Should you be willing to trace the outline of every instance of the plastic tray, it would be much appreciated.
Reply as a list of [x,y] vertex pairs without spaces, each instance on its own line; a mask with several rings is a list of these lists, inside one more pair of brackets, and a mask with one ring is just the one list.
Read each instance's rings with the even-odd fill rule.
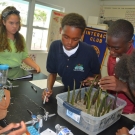
[[[123,100],[119,98],[118,97],[116,102],[117,108],[104,115],[99,117],[95,117],[80,110],[81,109],[75,108],[75,107],[71,105],[66,102],[67,98],[67,92],[63,93],[56,95],[57,103],[57,111],[58,115],[81,130],[90,135],[95,135],[99,133],[107,128],[113,124],[118,120],[120,119],[123,109],[126,105],[127,103]],[[81,93],[82,97],[84,97],[85,91],[87,89],[82,88]],[[110,99],[111,98],[114,102],[115,97],[114,96],[109,94],[108,99]],[[76,95],[79,90],[78,88],[75,92]],[[93,95],[96,89],[93,89],[92,93]],[[72,92],[74,91],[70,91],[70,95],[72,95]]]

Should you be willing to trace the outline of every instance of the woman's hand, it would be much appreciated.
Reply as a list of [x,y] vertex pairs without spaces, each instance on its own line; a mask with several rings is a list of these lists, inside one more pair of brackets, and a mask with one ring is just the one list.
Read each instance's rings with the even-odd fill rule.
[[35,68],[35,69],[37,72],[38,73],[42,72],[41,71],[40,67],[37,65]]
[[33,68],[37,71],[37,73],[41,72],[40,67],[35,63],[37,62],[33,61],[30,57],[25,58],[22,62],[23,62],[27,65]]

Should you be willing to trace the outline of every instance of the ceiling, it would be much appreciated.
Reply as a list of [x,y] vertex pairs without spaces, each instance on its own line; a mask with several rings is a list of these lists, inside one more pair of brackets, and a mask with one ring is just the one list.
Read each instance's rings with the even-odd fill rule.
[[[128,1],[126,0],[100,0],[103,1]],[[131,1],[135,1],[135,0],[128,0]]]

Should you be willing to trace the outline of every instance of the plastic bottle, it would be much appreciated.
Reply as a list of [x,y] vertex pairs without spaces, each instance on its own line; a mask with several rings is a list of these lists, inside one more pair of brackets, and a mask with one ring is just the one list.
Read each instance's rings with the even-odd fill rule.
[[0,87],[2,87],[6,84],[8,71],[9,66],[7,65],[0,65]]
[[73,134],[68,128],[64,126],[60,126],[58,123],[55,127],[56,131],[56,134],[59,135],[73,135]]

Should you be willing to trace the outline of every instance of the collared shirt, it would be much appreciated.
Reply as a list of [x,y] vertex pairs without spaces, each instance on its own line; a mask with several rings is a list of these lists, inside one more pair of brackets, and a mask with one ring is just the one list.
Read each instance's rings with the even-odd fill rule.
[[77,50],[79,46],[79,43],[74,49],[70,50],[66,50],[64,46],[63,47],[63,51],[69,56],[73,55]]
[[79,46],[76,52],[69,57],[66,54],[63,50],[63,46],[60,40],[59,40],[52,42],[48,55],[47,62],[47,71],[50,73],[57,73],[62,77],[62,81],[64,85],[67,89],[68,85],[72,91],[73,87],[73,84],[75,79],[76,85],[76,89],[80,87],[81,81],[82,81],[87,78],[87,77],[92,76],[95,74],[99,74],[100,72],[100,65],[97,54],[96,53],[93,47],[83,42],[79,42]]

